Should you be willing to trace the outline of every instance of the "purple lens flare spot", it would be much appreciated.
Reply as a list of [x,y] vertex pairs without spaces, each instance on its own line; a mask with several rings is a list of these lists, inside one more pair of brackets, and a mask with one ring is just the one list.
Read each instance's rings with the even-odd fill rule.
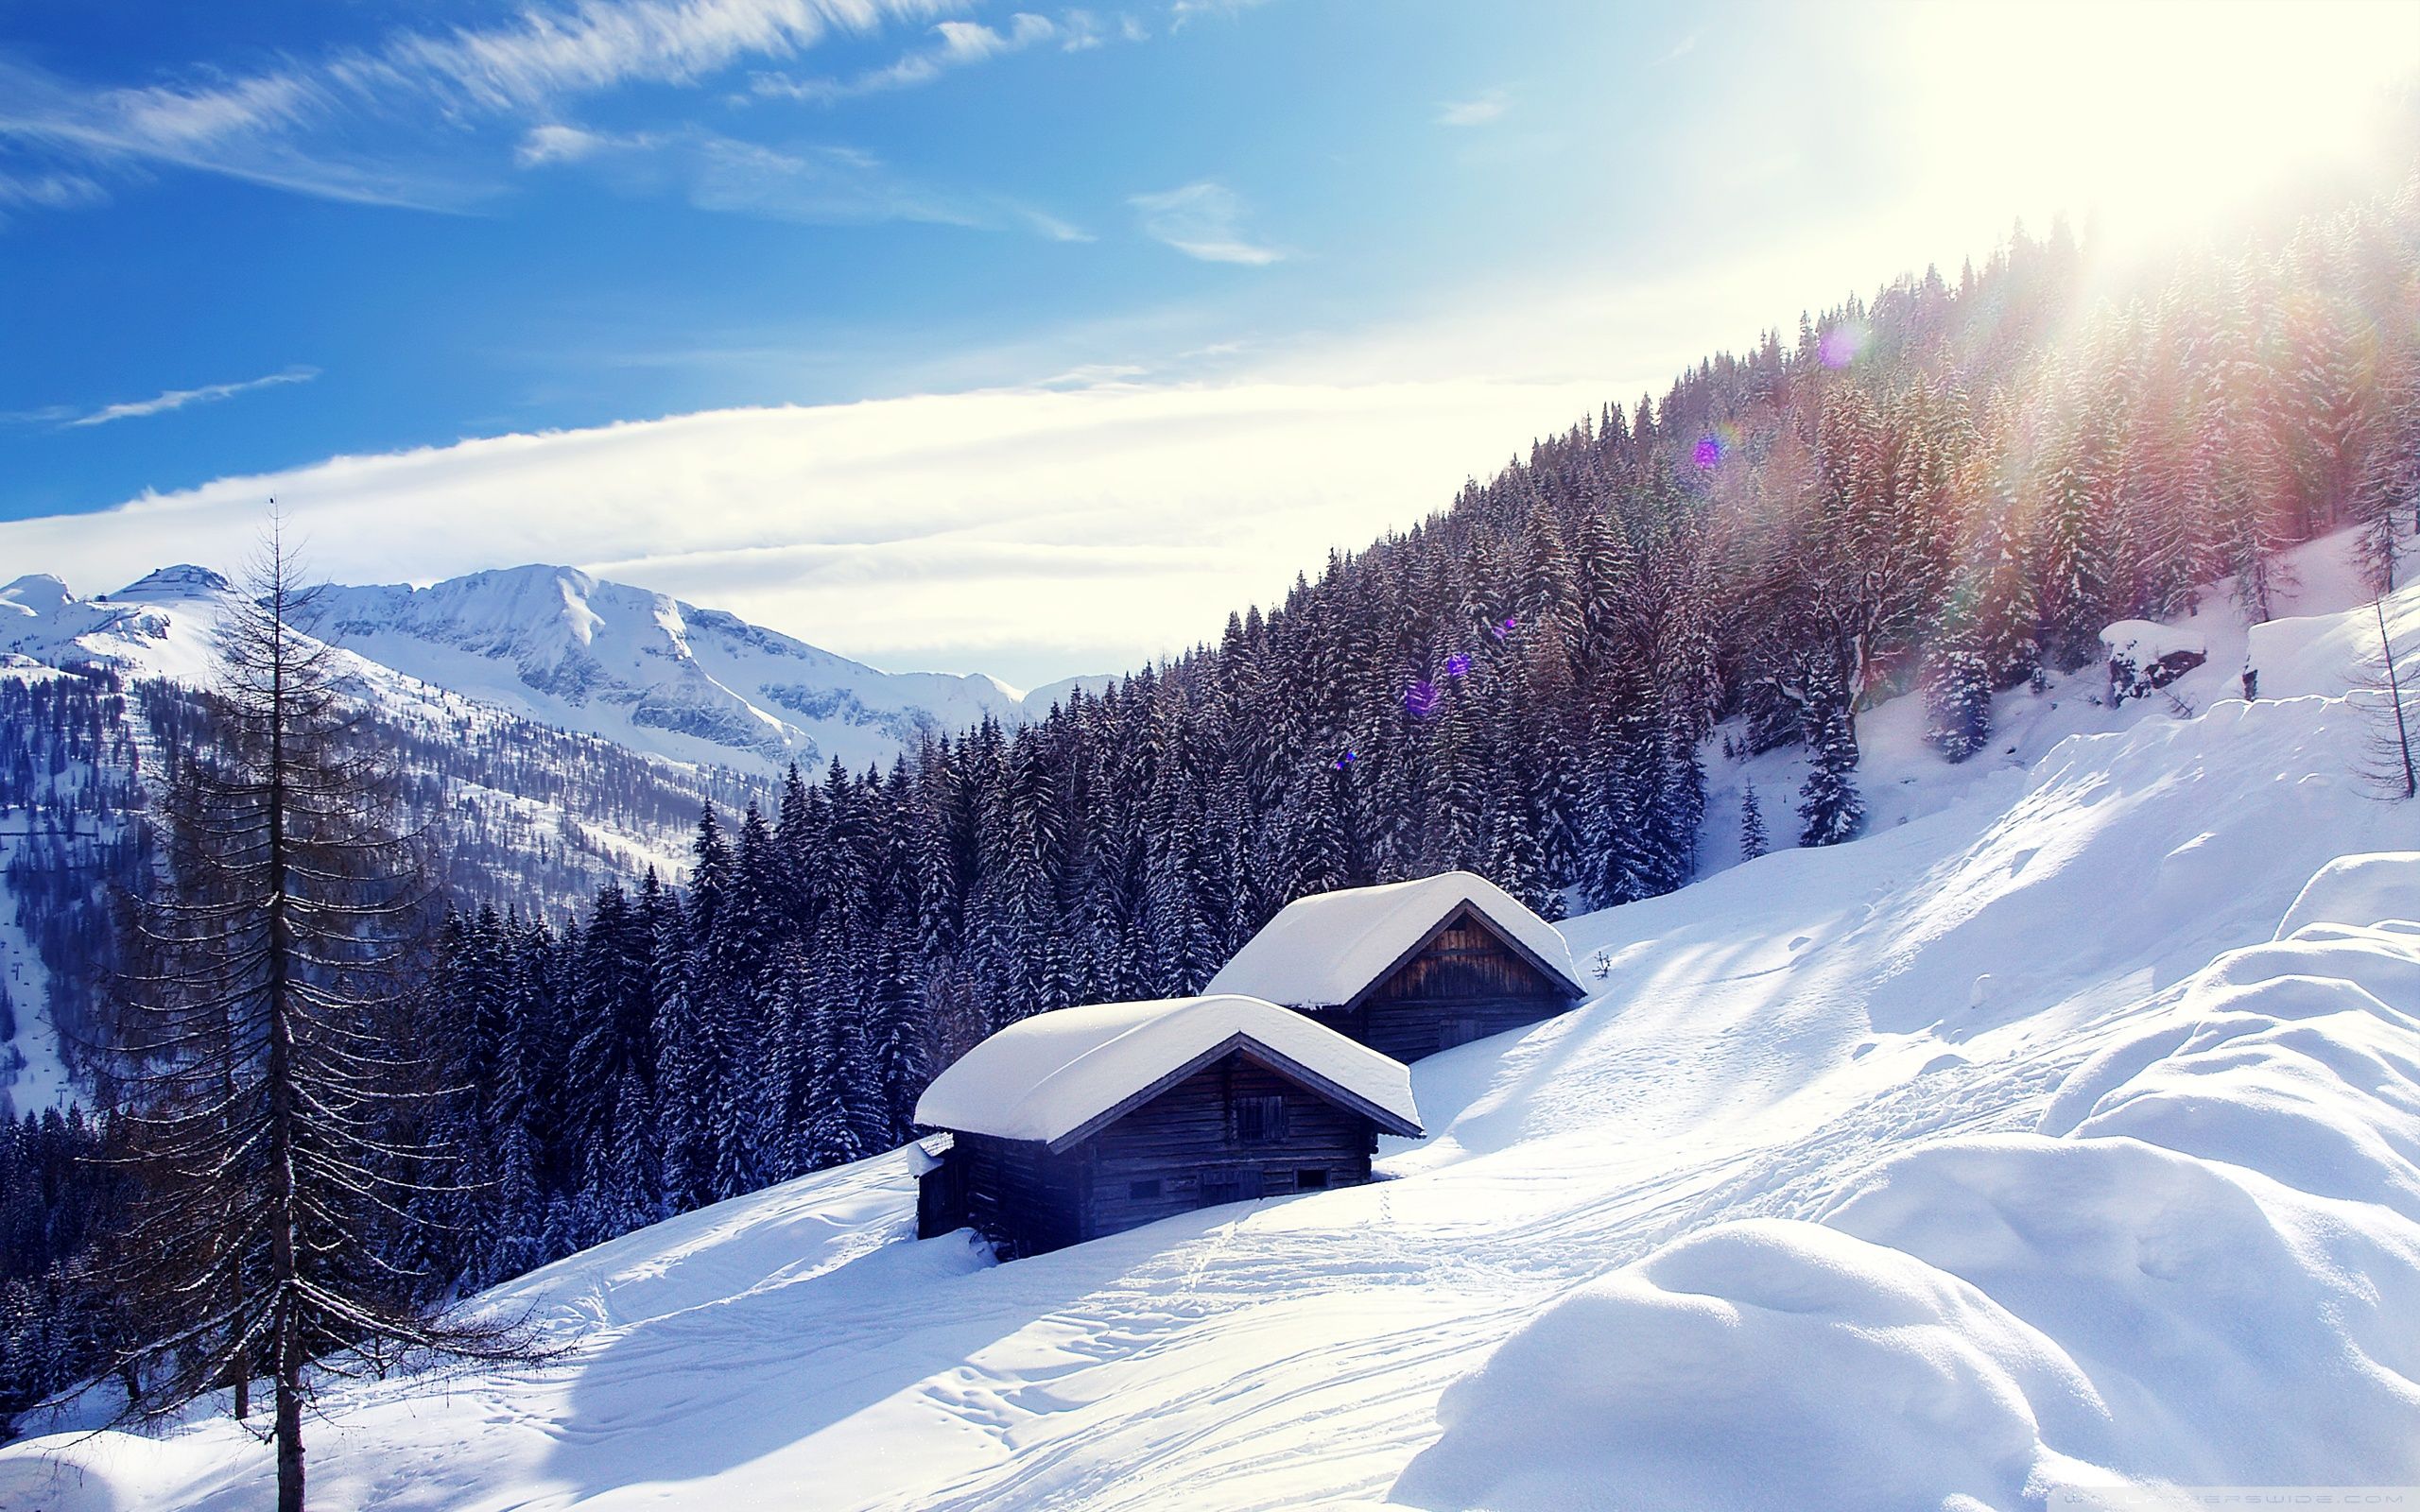
[[1444,670],[1447,677],[1453,679],[1461,679],[1468,673],[1471,663],[1471,657],[1458,654],[1450,657],[1445,662]]
[[1846,368],[1860,354],[1866,345],[1867,334],[1861,326],[1844,323],[1833,326],[1824,333],[1819,342],[1819,357],[1825,368],[1836,369]]

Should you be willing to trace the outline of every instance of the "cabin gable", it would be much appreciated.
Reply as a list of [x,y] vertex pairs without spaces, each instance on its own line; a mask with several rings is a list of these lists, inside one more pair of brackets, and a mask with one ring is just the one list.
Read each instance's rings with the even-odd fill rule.
[[1374,1050],[1406,1061],[1541,1021],[1567,1009],[1579,999],[1567,983],[1476,908],[1465,902],[1458,907],[1340,1008],[1316,1012],[1314,1017]]
[[1090,1189],[1088,1237],[1097,1237],[1219,1203],[1358,1184],[1368,1179],[1378,1129],[1371,1118],[1321,1094],[1241,1049],[1227,1052],[1108,1125],[1085,1143]]

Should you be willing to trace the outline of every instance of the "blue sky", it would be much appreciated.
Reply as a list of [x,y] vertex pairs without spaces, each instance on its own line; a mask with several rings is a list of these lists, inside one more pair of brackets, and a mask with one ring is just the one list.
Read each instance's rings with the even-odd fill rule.
[[[2303,108],[2345,94],[2342,38],[2298,48],[2269,12],[2228,12],[2202,29],[2225,43],[2185,72],[2150,57],[2160,21],[2111,30],[2108,9],[1182,0],[1079,8],[871,0],[605,0],[452,4],[280,0],[232,7],[19,0],[0,21],[0,578],[51,569],[87,591],[163,550],[227,557],[269,493],[325,518],[317,541],[334,576],[424,578],[535,558],[572,561],[735,609],[889,664],[983,666],[1024,679],[1131,661],[1217,630],[1214,614],[1447,499],[1458,482],[1602,400],[1664,387],[1675,366],[1927,260],[1982,253],[2016,216],[2140,211],[2147,180],[2203,188],[2330,155],[2345,119]],[[2298,105],[2287,144],[2227,135],[2244,93]],[[735,411],[757,415],[740,446],[720,424],[680,421],[599,440],[596,427]],[[421,535],[369,528],[370,500],[433,524]],[[1077,592],[1075,624],[1015,605]],[[2382,9],[2354,28],[2402,36]]]
[[[1050,378],[1092,365],[1127,367],[1323,322],[1349,322],[1580,233],[1617,232],[1643,208],[1569,180],[1545,133],[1578,142],[1642,130],[1687,89],[1650,64],[1693,36],[1686,14],[1574,4],[1498,27],[1473,6],[1284,4],[1095,10],[920,8],[748,46],[693,20],[700,59],[629,46],[619,82],[534,59],[517,79],[482,77],[471,51],[349,86],[340,70],[470,29],[529,43],[529,25],[501,5],[96,6],[43,0],[10,8],[0,118],[9,276],[8,347],[38,357],[0,371],[0,411],[80,418],[164,395],[291,374],[297,380],[102,425],[15,424],[5,436],[9,517],[113,504],[134,493],[354,451],[746,404],[806,403]],[[189,143],[127,124],[111,90],[179,91],[268,121]],[[1595,59],[1598,88],[1530,79],[1547,39]],[[65,127],[112,129],[133,146],[105,153],[62,137]],[[728,32],[791,6],[726,5]],[[578,27],[579,9],[534,10]],[[1473,126],[1436,124],[1458,102]]]

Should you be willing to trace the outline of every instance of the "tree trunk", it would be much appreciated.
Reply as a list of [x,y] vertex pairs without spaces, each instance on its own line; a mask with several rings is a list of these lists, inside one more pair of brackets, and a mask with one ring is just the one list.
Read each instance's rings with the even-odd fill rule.
[[275,1392],[276,1448],[279,1512],[305,1512],[303,1447],[302,1440],[302,1394],[299,1387],[302,1364],[299,1332],[290,1321],[282,1328]]
[[286,819],[287,787],[285,669],[285,631],[283,580],[277,582],[277,641],[271,659],[271,710],[268,768],[268,1034],[266,1075],[269,1115],[268,1136],[271,1201],[270,1282],[276,1293],[275,1429],[280,1512],[304,1512],[303,1448],[302,1440],[302,1377],[304,1365],[298,1250],[298,1212],[294,1151],[295,1072],[291,1057],[293,1031],[292,928],[289,917]]

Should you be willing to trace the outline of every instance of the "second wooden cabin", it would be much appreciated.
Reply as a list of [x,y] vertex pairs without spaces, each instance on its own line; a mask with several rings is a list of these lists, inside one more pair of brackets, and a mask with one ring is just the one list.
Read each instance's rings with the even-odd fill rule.
[[1288,1005],[1388,1056],[1407,1061],[1563,1013],[1587,995],[1563,936],[1553,926],[1484,878],[1461,870],[1411,881],[1317,894],[1297,900],[1274,916],[1207,985],[1205,991],[1240,993]]

